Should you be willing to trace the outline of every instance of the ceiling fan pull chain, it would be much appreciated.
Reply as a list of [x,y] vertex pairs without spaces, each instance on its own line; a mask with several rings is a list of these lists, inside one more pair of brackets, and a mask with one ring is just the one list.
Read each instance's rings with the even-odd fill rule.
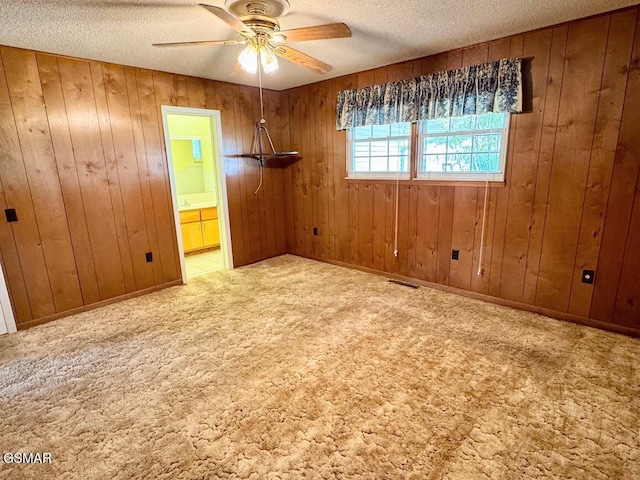
[[261,69],[262,71],[261,62],[261,50],[258,50],[258,66],[259,88],[260,100],[261,116],[260,123],[263,124],[266,122],[264,118],[263,94],[262,87],[262,76]]
[[395,218],[394,241],[394,252],[393,250],[394,257],[398,258],[398,223],[399,189],[399,177],[396,177],[395,196]]
[[260,181],[258,186],[254,193],[254,196],[256,196],[261,188],[263,184],[263,169],[262,162],[260,162]]
[[[260,181],[258,186],[253,195],[257,195],[263,184],[263,172],[264,156],[262,130],[266,131],[264,125],[266,121],[264,118],[264,111],[263,100],[261,64],[260,59],[261,52],[258,49],[258,69],[260,105],[261,117],[255,128],[254,137],[254,143],[257,138],[257,146],[259,150],[258,161],[260,173]],[[267,131],[267,137],[270,139]]]
[[479,276],[483,275],[482,274],[482,266],[484,249],[486,220],[487,204],[488,195],[489,181],[490,180],[486,179],[485,187],[484,200],[483,212],[482,221],[482,228],[480,249],[477,274]]
[[263,125],[262,129],[266,135],[269,142],[269,146],[271,147],[272,153],[274,153],[275,155],[276,152],[275,148],[269,133],[265,125],[264,127]]
[[266,128],[258,121],[254,132],[254,136],[252,144],[252,154],[255,146],[257,146],[258,152],[254,152],[258,155],[255,156],[259,166],[260,176],[260,181],[258,186],[254,193],[254,196],[257,195],[262,186],[263,182],[264,155],[262,132],[262,130]]

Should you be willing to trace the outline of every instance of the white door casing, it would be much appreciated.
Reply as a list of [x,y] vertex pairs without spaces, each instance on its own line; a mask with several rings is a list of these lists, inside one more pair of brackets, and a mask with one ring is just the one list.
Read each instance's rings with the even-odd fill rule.
[[214,155],[214,164],[217,186],[217,198],[220,233],[221,249],[223,253],[225,268],[230,269],[234,268],[232,250],[226,180],[226,175],[224,165],[224,154],[222,146],[222,138],[221,115],[219,110],[215,110],[161,105],[165,141],[172,198],[175,225],[176,229],[183,283],[187,284],[186,268],[185,264],[183,243],[181,231],[175,179],[167,115],[171,114],[193,116],[205,116],[211,118],[211,137],[213,141],[212,147],[217,150],[217,155]]
[[0,334],[13,333],[17,331],[15,321],[4,276],[1,263],[0,264]]

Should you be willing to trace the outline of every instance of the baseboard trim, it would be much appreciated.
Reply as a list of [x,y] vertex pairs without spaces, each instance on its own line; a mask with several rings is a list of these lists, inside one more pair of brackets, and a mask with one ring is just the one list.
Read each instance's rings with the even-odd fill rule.
[[101,307],[125,300],[141,296],[174,286],[183,285],[182,280],[177,280],[167,283],[129,293],[76,308],[62,312],[17,324],[18,331],[23,330],[50,322],[58,319],[92,310]]
[[488,295],[430,282],[410,277],[404,276],[334,260],[321,258],[298,253],[289,252],[289,254],[342,267],[365,272],[404,282],[411,283],[455,294],[517,309],[547,316],[556,319],[633,337],[640,338],[640,330],[619,325],[613,324],[571,314],[500,298]]

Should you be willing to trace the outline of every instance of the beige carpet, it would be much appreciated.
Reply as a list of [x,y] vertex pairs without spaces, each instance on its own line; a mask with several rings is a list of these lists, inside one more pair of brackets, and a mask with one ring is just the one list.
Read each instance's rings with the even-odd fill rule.
[[0,452],[52,452],[52,465],[0,464],[0,479],[303,479],[636,479],[640,478],[640,341],[424,288],[413,290],[372,275],[285,255],[231,272],[218,272],[195,279],[188,287],[177,287],[0,338]]

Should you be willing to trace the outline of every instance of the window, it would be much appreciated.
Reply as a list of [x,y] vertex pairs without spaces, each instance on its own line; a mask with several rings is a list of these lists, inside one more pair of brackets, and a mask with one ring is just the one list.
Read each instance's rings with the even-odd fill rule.
[[349,139],[348,172],[349,178],[411,179],[411,172],[415,172],[415,178],[423,180],[504,181],[504,172],[509,115],[505,113],[488,113],[481,115],[472,115],[421,121],[417,130],[417,152],[413,156],[411,149],[413,142],[411,123],[399,123],[381,126],[356,127],[349,129]]
[[424,179],[468,180],[485,180],[502,181],[504,177],[504,166],[506,155],[506,146],[508,122],[508,113],[488,113],[481,115],[472,115],[430,120],[420,122],[417,178]]
[[397,123],[392,125],[356,127],[349,130],[349,141],[348,170],[350,178],[410,178],[411,138],[411,123]]

